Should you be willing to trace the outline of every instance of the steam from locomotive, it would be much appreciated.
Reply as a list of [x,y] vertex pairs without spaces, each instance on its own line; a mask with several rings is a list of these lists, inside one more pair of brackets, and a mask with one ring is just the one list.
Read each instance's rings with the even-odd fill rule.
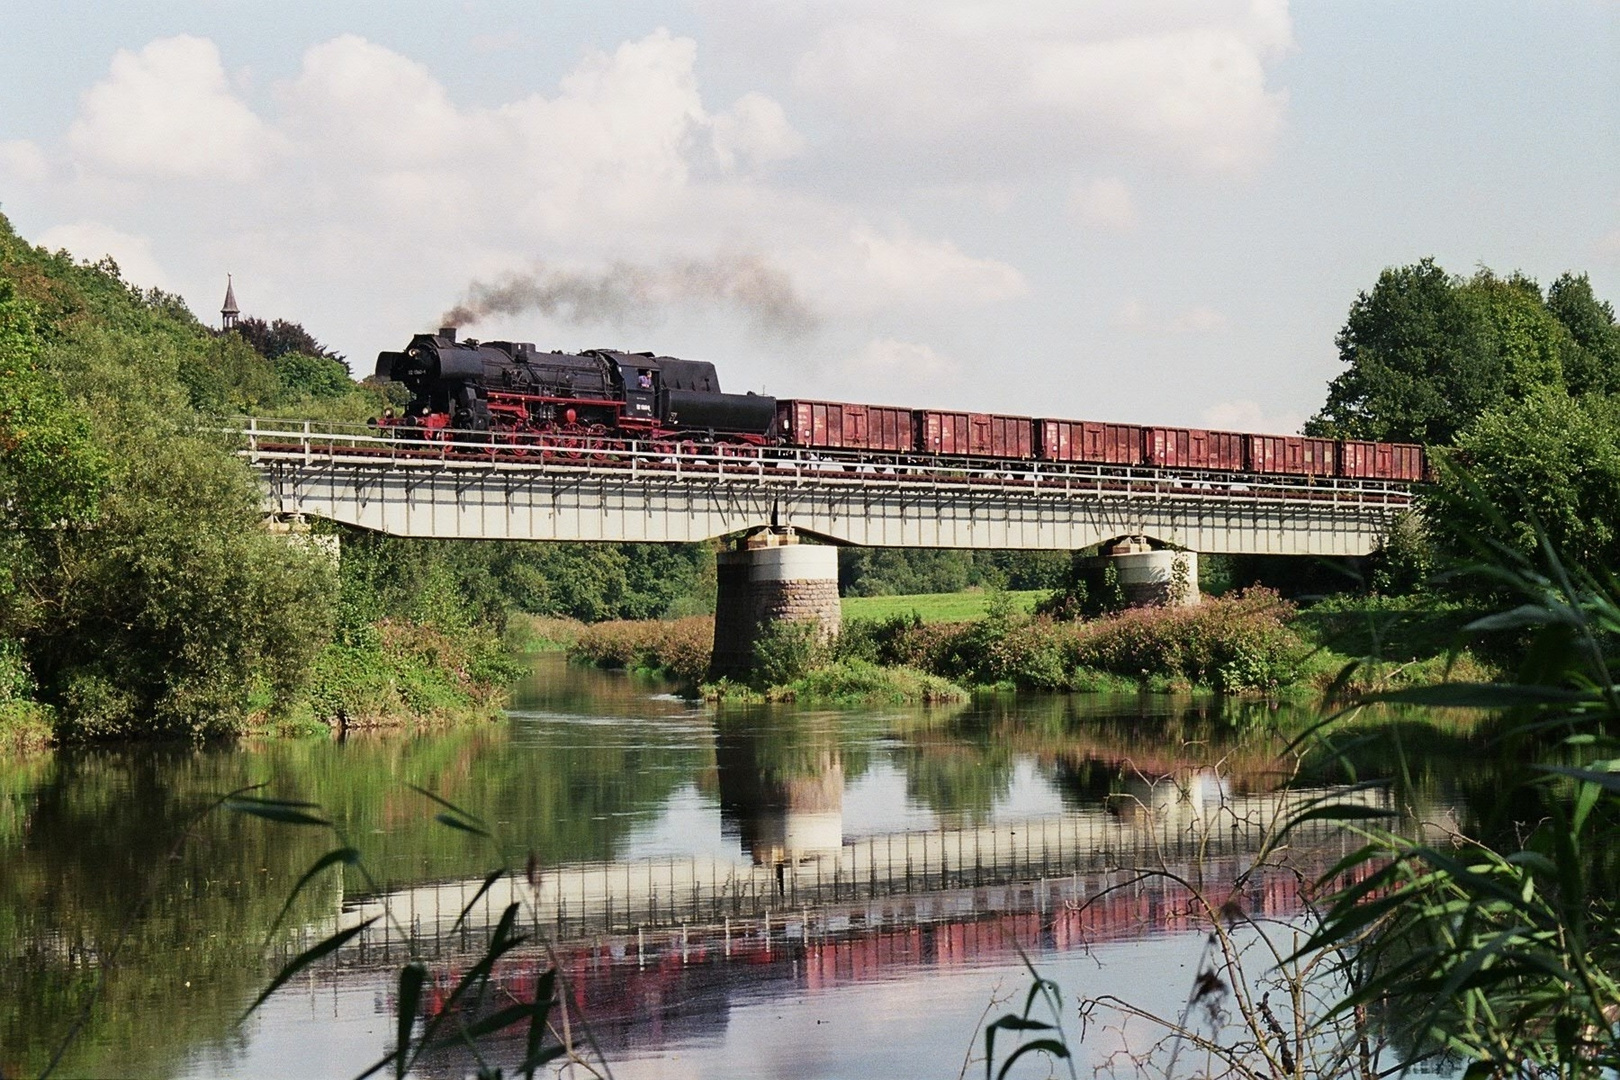
[[510,274],[493,283],[476,281],[469,286],[466,299],[442,315],[440,325],[466,327],[492,315],[518,315],[533,311],[574,324],[651,325],[664,309],[695,304],[721,307],[742,315],[748,327],[759,336],[785,340],[801,337],[813,331],[820,322],[815,312],[798,296],[786,274],[752,255],[674,261],[657,267],[619,262],[598,276],[541,267],[527,274]]

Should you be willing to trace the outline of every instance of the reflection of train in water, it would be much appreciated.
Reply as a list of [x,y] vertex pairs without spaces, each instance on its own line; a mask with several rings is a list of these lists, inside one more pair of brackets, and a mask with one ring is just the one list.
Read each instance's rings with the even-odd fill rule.
[[896,464],[942,458],[1070,463],[1285,476],[1416,481],[1426,478],[1425,451],[1418,445],[1257,434],[822,401],[777,399],[760,395],[723,393],[713,363],[605,349],[570,353],[539,350],[530,342],[458,340],[455,328],[416,335],[402,352],[380,352],[375,377],[402,383],[412,395],[403,422],[409,434],[438,440],[453,431],[499,444],[558,447],[605,458],[636,440],[660,449],[719,450],[782,446],[811,451],[854,451]]

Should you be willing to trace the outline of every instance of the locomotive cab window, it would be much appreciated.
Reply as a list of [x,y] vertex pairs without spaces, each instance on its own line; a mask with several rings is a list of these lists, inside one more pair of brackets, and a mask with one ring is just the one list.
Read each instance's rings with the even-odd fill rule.
[[629,417],[633,419],[651,421],[655,418],[656,384],[656,371],[648,368],[639,368],[634,370],[634,375],[626,378],[625,400]]

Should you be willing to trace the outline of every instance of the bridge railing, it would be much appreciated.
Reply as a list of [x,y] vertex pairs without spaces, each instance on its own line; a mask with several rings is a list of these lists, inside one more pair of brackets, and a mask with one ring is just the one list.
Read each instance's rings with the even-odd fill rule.
[[240,439],[240,452],[252,462],[399,469],[440,469],[671,478],[691,481],[828,486],[997,488],[1034,495],[1068,496],[1104,491],[1257,500],[1309,500],[1404,505],[1412,501],[1411,485],[1398,481],[1174,469],[1090,463],[978,458],[912,453],[812,450],[800,447],[626,439],[603,435],[560,435],[518,438],[468,430],[391,428],[328,422],[243,418],[223,432]]

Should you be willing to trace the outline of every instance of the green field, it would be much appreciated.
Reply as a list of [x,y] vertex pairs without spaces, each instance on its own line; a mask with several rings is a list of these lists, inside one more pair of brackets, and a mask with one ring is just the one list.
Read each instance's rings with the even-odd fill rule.
[[[881,620],[896,615],[909,615],[915,611],[925,622],[964,621],[984,616],[993,594],[981,591],[844,598],[841,603],[843,619]],[[1006,592],[1016,610],[1026,612],[1032,610],[1037,601],[1048,594],[1047,589]]]

